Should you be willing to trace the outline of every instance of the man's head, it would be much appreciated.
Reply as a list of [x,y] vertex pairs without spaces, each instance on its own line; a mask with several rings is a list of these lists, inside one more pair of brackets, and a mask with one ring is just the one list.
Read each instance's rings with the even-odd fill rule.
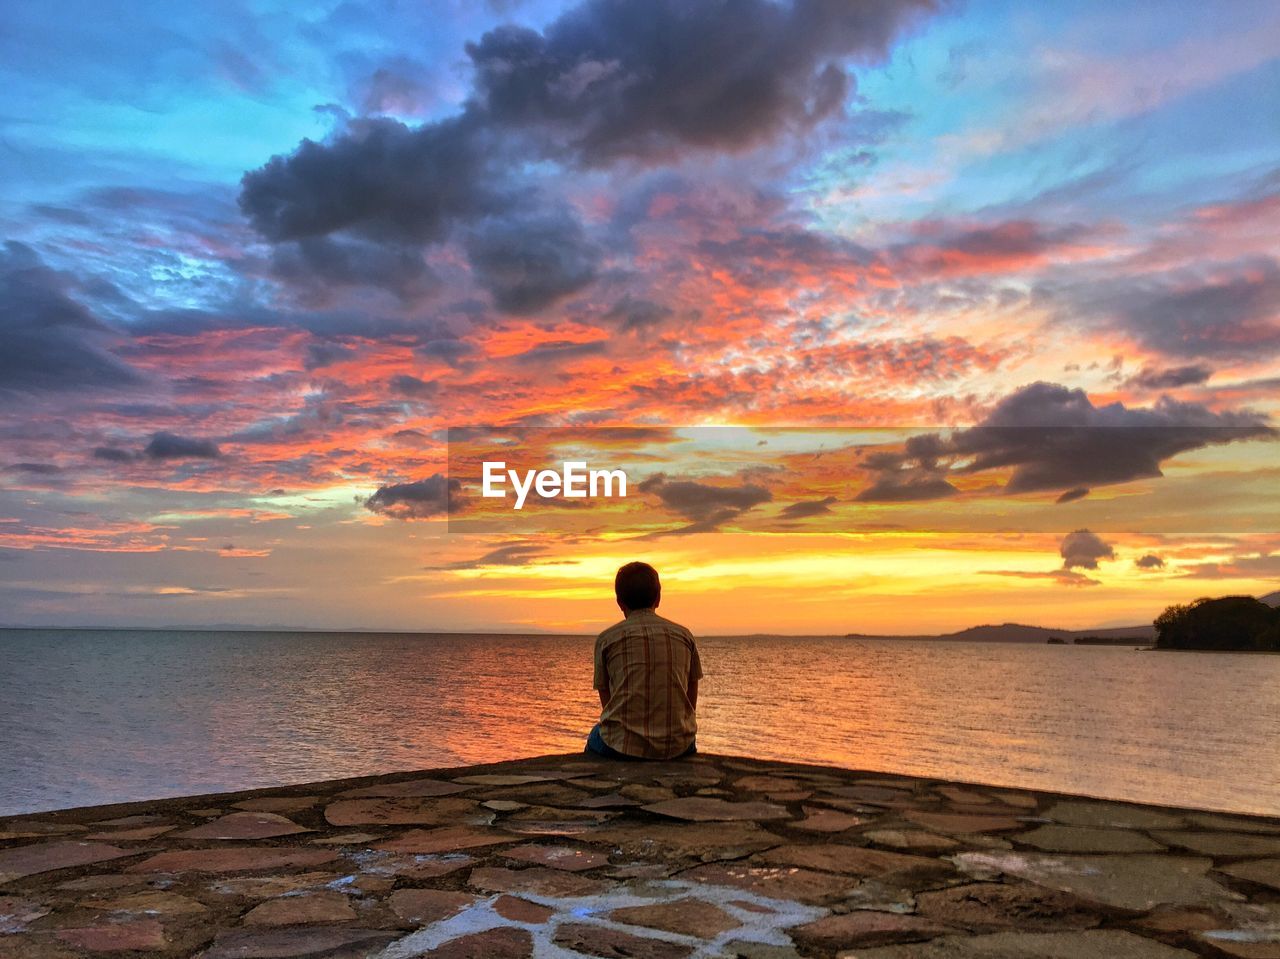
[[615,593],[619,607],[626,614],[632,611],[657,607],[660,601],[661,587],[657,571],[647,563],[633,562],[620,567],[615,578]]

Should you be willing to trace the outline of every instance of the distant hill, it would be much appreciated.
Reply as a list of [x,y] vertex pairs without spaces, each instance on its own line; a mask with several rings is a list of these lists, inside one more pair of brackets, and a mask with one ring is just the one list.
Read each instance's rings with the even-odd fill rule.
[[1153,625],[1077,630],[1058,629],[1014,623],[996,625],[982,625],[944,634],[896,635],[846,634],[849,639],[895,639],[972,642],[1024,643],[1045,643],[1050,637],[1058,637],[1071,642],[1077,638],[1094,637],[1113,639],[1132,640],[1138,645],[1154,641],[1155,633]]
[[[1156,640],[1155,624],[1079,630],[1056,629],[1045,627],[1013,623],[996,625],[982,625],[942,634],[886,635],[850,633],[845,636],[850,639],[881,640],[885,639],[1008,643],[1045,643],[1052,638],[1061,638],[1069,644],[1081,639],[1131,640],[1136,644],[1150,644]],[[1270,606],[1280,608],[1280,589],[1260,597],[1260,601]]]

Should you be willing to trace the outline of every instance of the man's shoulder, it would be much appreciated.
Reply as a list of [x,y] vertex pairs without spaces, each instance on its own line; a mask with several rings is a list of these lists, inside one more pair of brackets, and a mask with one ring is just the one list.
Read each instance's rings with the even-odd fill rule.
[[685,627],[654,612],[649,612],[639,616],[634,616],[622,619],[601,632],[597,637],[596,644],[605,644],[634,632],[638,633],[646,627],[658,627],[672,632],[692,643],[694,640],[691,631]]
[[665,628],[674,631],[691,642],[693,641],[693,637],[692,633],[689,629],[682,625],[659,615],[655,613],[653,618],[657,621]]

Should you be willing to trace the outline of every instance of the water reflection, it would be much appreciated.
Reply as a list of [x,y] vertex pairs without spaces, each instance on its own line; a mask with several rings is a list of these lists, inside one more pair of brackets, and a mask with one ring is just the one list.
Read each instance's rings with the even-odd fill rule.
[[[0,676],[0,813],[258,786],[577,750],[596,713],[589,637],[13,631],[0,636],[6,669]],[[1280,813],[1280,657],[1136,652],[1127,648],[710,638],[701,640],[705,668],[699,741],[706,750],[1249,812]]]

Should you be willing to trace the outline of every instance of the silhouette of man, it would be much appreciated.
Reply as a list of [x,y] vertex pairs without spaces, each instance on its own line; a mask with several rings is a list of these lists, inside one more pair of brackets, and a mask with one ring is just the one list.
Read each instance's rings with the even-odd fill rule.
[[618,569],[615,579],[615,596],[625,618],[600,634],[595,642],[593,687],[598,691],[602,709],[600,721],[591,730],[584,752],[620,759],[667,759],[696,753],[696,709],[699,681],[703,675],[698,651],[691,631],[655,613],[661,599],[661,585],[657,571],[647,563],[631,562]]

